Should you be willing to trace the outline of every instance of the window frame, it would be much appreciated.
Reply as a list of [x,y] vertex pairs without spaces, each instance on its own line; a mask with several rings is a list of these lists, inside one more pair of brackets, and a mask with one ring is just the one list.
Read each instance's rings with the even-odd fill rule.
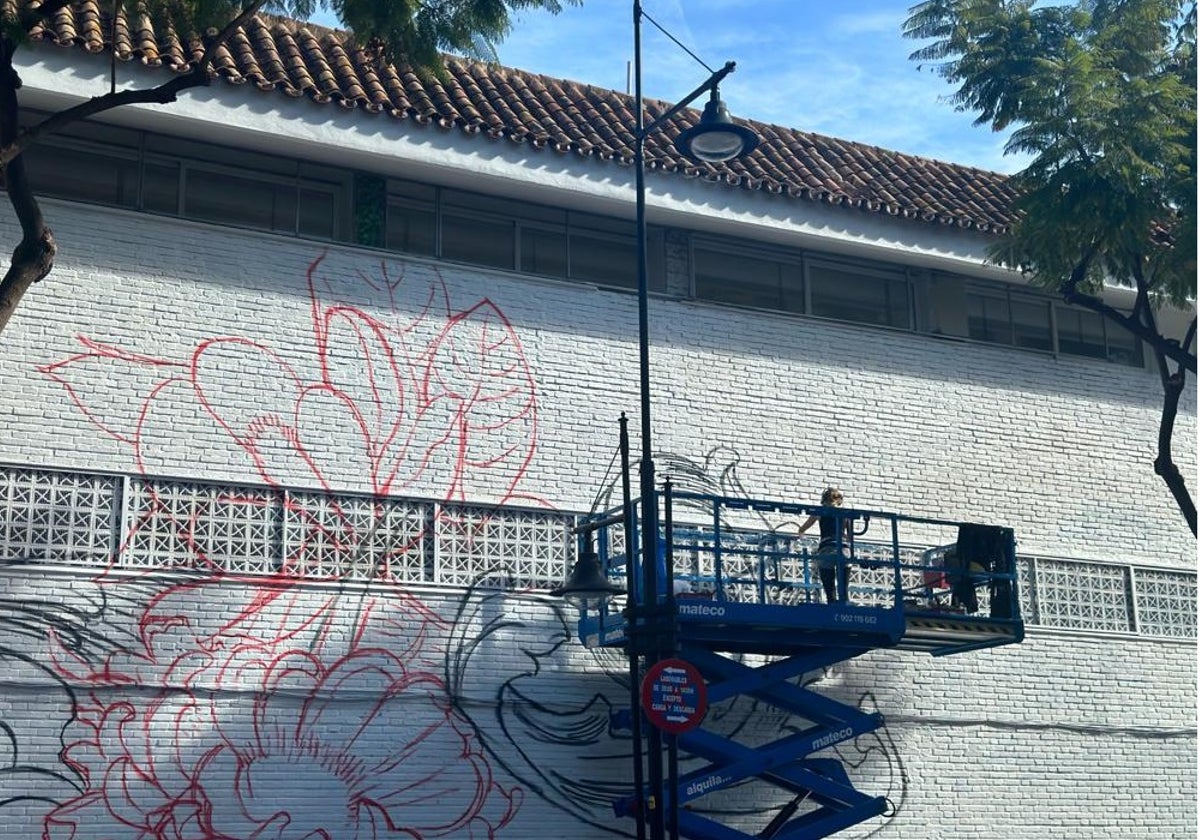
[[[710,236],[689,236],[688,263],[689,282],[688,286],[690,298],[699,302],[727,306],[733,306],[758,311],[765,311],[796,315],[807,315],[809,310],[808,282],[806,264],[807,251],[791,250],[771,246],[757,247],[741,242]],[[697,280],[698,250],[705,250],[722,255],[742,256],[746,258],[787,267],[798,280],[799,288],[791,297],[800,301],[800,309],[788,308],[784,306],[765,306],[752,303],[744,303],[703,296],[699,293]],[[781,268],[777,288],[779,302],[783,303],[785,299],[784,273]]]
[[[806,297],[805,308],[808,315],[826,320],[905,332],[916,332],[915,287],[911,273],[898,263],[895,268],[887,267],[868,261],[859,262],[821,254],[807,253],[804,262],[804,276]],[[877,277],[884,282],[898,282],[905,290],[905,314],[907,318],[907,326],[898,326],[890,323],[884,324],[819,314],[813,311],[812,300],[813,281],[810,272],[813,267]]]

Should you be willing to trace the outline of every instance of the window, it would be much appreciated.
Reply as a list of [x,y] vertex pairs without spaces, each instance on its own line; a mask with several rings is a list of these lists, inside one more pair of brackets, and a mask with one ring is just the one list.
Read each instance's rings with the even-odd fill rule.
[[969,333],[965,281],[965,277],[939,272],[925,272],[911,268],[909,274],[913,277],[916,297],[917,327],[919,331],[941,336],[967,337]]
[[87,122],[45,139],[26,152],[25,158],[37,191],[41,194],[245,227],[334,240],[345,236],[349,172],[247,151]]
[[1096,313],[1059,306],[1056,310],[1058,331],[1059,349],[1061,353],[1103,359],[1107,356],[1104,338],[1104,326],[1100,316]]
[[441,249],[440,255],[447,259],[512,270],[519,267],[523,270],[560,277],[566,275],[566,212],[560,209],[456,190],[442,189],[440,193]]
[[482,215],[454,209],[447,209],[442,213],[441,256],[446,259],[511,270],[515,267],[515,225],[510,221],[494,220]]
[[[22,155],[36,194],[114,206],[133,208],[138,207],[140,132],[90,122],[83,124],[70,125],[30,147]],[[22,111],[20,116],[23,127],[39,123],[42,115]]]
[[428,256],[436,255],[436,188],[428,185],[390,179],[387,188],[385,247],[392,250]]
[[554,277],[567,277],[567,238],[564,228],[553,229],[530,226],[522,226],[520,234],[520,269],[525,272]]
[[808,265],[808,279],[810,288],[811,314],[841,320],[907,329],[912,328],[909,288],[906,278],[898,272],[890,276],[887,272],[828,263],[814,263]]
[[1028,299],[1014,295],[1010,300],[1013,329],[1013,344],[1018,347],[1049,352],[1053,350],[1053,337],[1051,328],[1049,300]]
[[573,231],[570,238],[570,275],[572,279],[631,289],[636,288],[638,283],[638,274],[636,241],[594,234]]
[[[636,289],[638,282],[637,249],[635,223],[630,220],[618,219],[571,212],[568,219],[569,278],[576,280],[621,288]],[[655,283],[655,256],[661,254],[662,242],[653,229],[647,229],[648,262],[650,271],[648,281],[652,287],[661,287],[661,283]]]
[[1060,353],[1102,359],[1119,364],[1137,367],[1144,366],[1144,357],[1141,342],[1126,330],[1097,313],[1064,305],[1056,305],[1055,312]]
[[760,258],[736,251],[709,246],[695,248],[693,252],[695,283],[694,293],[697,298],[749,306],[796,312],[804,312],[803,273],[800,263]]
[[975,294],[969,295],[967,300],[968,322],[968,336],[975,340],[995,343],[1012,344],[1012,331],[1008,299],[1000,293],[992,294]]
[[980,283],[970,283],[967,288],[966,297],[968,320],[968,337],[975,340],[1047,352],[1053,351],[1053,335],[1051,327],[1049,298],[1016,291],[1004,285],[988,285]]
[[101,204],[133,208],[137,207],[138,177],[138,165],[135,153],[122,153],[118,150],[97,150],[70,144],[56,145],[36,144],[23,153],[35,189],[39,194]]
[[[393,179],[388,182],[386,202],[386,233],[383,244],[388,249],[550,277],[575,279],[610,286],[635,288],[637,281],[636,247],[632,221],[596,216],[493,196]],[[371,196],[371,177],[361,173],[356,177],[359,227],[366,228],[376,199]],[[661,232],[651,229],[648,233],[652,285],[662,288],[661,253],[663,248]]]
[[974,340],[1048,352],[1054,350],[1050,318],[1049,300],[1014,292],[1006,287],[972,284],[967,290],[968,336]]
[[[370,247],[624,289],[636,289],[638,274],[634,221],[337,168],[284,157],[86,121],[48,137],[23,155],[38,194],[325,240],[351,240]],[[863,261],[699,234],[690,235],[690,254],[683,248],[687,231],[647,230],[649,288],[704,300],[969,339],[1011,347],[1098,359],[1136,367],[1144,366],[1144,348],[1130,333],[1092,311],[1068,306],[1031,288],[973,279],[938,270]],[[681,271],[667,278],[668,256],[679,266],[690,255],[690,277]],[[41,115],[23,110],[23,125],[36,124]]]
[[247,177],[215,169],[189,166],[185,174],[183,214],[189,218],[273,231],[296,231],[297,198],[294,186]]
[[1145,361],[1142,342],[1128,331],[1110,322],[1106,322],[1106,345],[1108,361],[1118,364],[1136,367],[1144,367]]
[[338,228],[338,203],[336,193],[332,190],[325,190],[314,188],[306,188],[302,186],[299,192],[297,231],[301,236],[323,239],[334,239]]
[[174,215],[182,215],[182,209],[180,204],[181,190],[182,164],[178,161],[148,157],[143,166],[141,205],[142,209],[150,212]]

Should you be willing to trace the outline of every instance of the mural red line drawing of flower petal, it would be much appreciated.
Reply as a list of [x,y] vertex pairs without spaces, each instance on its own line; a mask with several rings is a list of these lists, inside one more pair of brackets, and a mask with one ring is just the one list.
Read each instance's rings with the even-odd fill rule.
[[373,463],[377,463],[381,452],[401,431],[406,413],[405,400],[413,386],[408,359],[399,356],[385,325],[357,310],[338,308],[325,312],[322,336],[318,341],[323,384],[344,397],[353,408],[360,421],[367,444],[367,452]]
[[457,499],[478,497],[473,471],[501,468],[511,477],[504,494],[506,499],[523,477],[537,445],[536,387],[520,342],[510,322],[491,301],[486,299],[451,318],[439,339],[431,347],[426,357],[421,391],[426,401],[447,395],[459,401],[459,420],[456,425],[458,469]]
[[[435,268],[385,262],[366,273],[353,261],[321,254],[308,267],[312,343],[302,350],[252,335],[184,338],[180,364],[81,338],[85,351],[41,369],[64,388],[91,424],[130,446],[142,476],[123,549],[203,572],[209,577],[146,590],[122,646],[95,660],[52,638],[51,669],[80,691],[61,756],[82,780],[79,795],[62,803],[45,822],[46,840],[64,840],[85,829],[141,840],[224,840],[286,836],[491,838],[514,818],[522,793],[499,784],[470,724],[450,701],[443,674],[448,623],[412,594],[388,584],[350,595],[340,587],[298,585],[298,577],[338,580],[370,541],[377,524],[399,509],[382,496],[413,487],[421,498],[499,503],[516,496],[538,442],[536,386],[515,328],[490,299],[453,309],[447,285]],[[215,472],[256,474],[267,487],[209,493],[151,478],[154,466],[179,462],[179,419],[202,440]],[[288,542],[259,577],[230,574],[231,548],[220,526],[229,521],[263,523],[280,512]],[[101,371],[129,385],[122,410],[133,419],[119,424],[109,419],[112,382],[96,383]],[[428,526],[424,517],[404,527],[392,553],[422,546]],[[115,574],[98,582],[115,592],[132,583]],[[387,553],[374,557],[376,578],[386,575]],[[329,801],[314,809],[309,791],[322,791]]]
[[[235,441],[245,446],[253,437],[253,430],[265,423],[286,424],[293,416],[297,398],[304,384],[289,362],[272,350],[256,341],[240,337],[226,337],[202,341],[192,355],[190,373],[200,405],[213,416]],[[237,377],[224,375],[226,371],[238,371]]]
[[[139,692],[117,702],[100,691],[90,692],[71,728],[77,734],[64,753],[93,787],[54,811],[45,824],[48,839],[70,838],[84,823],[125,827],[115,835],[169,838],[176,829],[207,839],[264,837],[285,826],[297,836],[411,837],[492,836],[513,817],[515,794],[497,784],[469,725],[456,716],[437,668],[445,654],[412,640],[429,640],[424,615],[433,615],[415,597],[368,596],[366,604],[340,593],[321,594],[305,587],[246,588],[241,609],[220,620],[183,612],[217,584],[207,581],[173,586],[149,602],[142,620],[141,647],[115,652],[89,675],[93,684],[102,685],[116,675],[148,687],[157,679],[163,689]],[[407,636],[409,646],[378,645],[377,641]],[[336,636],[315,627],[328,618]],[[318,809],[311,806],[314,793],[328,800]],[[343,631],[350,625],[357,629],[349,645]],[[286,787],[273,783],[282,773],[290,780]]]
[[176,378],[186,367],[185,363],[133,353],[95,341],[85,336],[78,336],[77,340],[88,350],[60,361],[38,367],[37,371],[63,386],[71,400],[90,421],[111,437],[127,444],[133,444],[140,415],[129,415],[126,402],[115,403],[111,397],[111,383],[118,382],[136,394],[150,393],[164,381]]

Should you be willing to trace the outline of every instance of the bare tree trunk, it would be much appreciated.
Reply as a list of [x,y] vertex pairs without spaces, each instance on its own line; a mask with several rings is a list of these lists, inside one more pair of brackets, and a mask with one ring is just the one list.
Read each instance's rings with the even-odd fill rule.
[[[1197,536],[1197,517],[1195,504],[1183,476],[1173,460],[1172,443],[1179,402],[1186,382],[1187,370],[1196,371],[1196,354],[1192,348],[1196,335],[1197,323],[1194,317],[1183,341],[1172,340],[1163,335],[1157,323],[1146,277],[1135,268],[1137,298],[1133,311],[1127,315],[1106,304],[1097,296],[1081,292],[1080,288],[1096,249],[1091,247],[1083,256],[1068,279],[1061,285],[1059,290],[1065,302],[1085,307],[1092,310],[1146,342],[1156,359],[1164,394],[1157,444],[1158,449],[1154,464],[1155,473],[1162,477],[1193,534]],[[1171,373],[1169,365],[1172,360],[1177,364],[1176,372]]]
[[[14,250],[10,265],[0,281],[0,333],[4,329],[23,297],[32,285],[47,276],[53,267],[57,248],[53,232],[46,224],[27,178],[23,159],[18,155],[3,167],[5,189],[22,231],[22,238]],[[16,45],[10,38],[0,39],[0,146],[11,145],[18,133],[18,105],[17,92],[20,82],[11,62]]]

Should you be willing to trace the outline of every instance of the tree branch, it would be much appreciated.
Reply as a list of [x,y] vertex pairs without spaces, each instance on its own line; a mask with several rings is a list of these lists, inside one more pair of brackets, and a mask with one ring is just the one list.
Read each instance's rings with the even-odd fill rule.
[[1197,334],[1197,317],[1194,315],[1183,340],[1181,343],[1182,348],[1188,352],[1193,352],[1188,348],[1190,348]]
[[1154,470],[1164,481],[1184,516],[1194,536],[1197,536],[1197,514],[1195,505],[1182,474],[1173,460],[1172,447],[1173,434],[1181,395],[1186,384],[1186,373],[1182,368],[1170,373],[1167,358],[1161,353],[1157,353],[1156,358],[1163,387],[1164,397],[1157,442],[1158,450],[1154,463]]
[[0,165],[7,164],[40,138],[58,131],[70,124],[109,110],[131,104],[166,104],[176,101],[178,94],[184,90],[209,84],[212,64],[218,52],[233,34],[258,13],[267,0],[254,0],[209,40],[201,57],[189,71],[153,88],[112,92],[92,98],[75,106],[58,112],[34,126],[27,128],[0,149]]
[[22,4],[19,14],[19,18],[22,28],[27,32],[40,22],[51,19],[56,13],[70,5],[73,0],[46,0],[38,6],[34,7],[27,4]]
[[[5,189],[22,231],[22,238],[14,250],[9,267],[0,281],[0,332],[5,327],[28,289],[47,275],[53,266],[57,248],[52,230],[46,225],[39,205],[28,181],[23,160],[19,157],[3,166]],[[18,106],[17,91],[20,82],[11,61],[17,45],[10,39],[4,37],[0,42],[0,142],[9,142],[18,132]]]
[[[1176,340],[1165,337],[1159,331],[1144,323],[1137,316],[1137,307],[1133,315],[1126,315],[1097,297],[1080,291],[1079,286],[1086,276],[1088,268],[1097,251],[1097,246],[1093,244],[1077,264],[1071,275],[1059,288],[1064,301],[1093,311],[1125,328],[1148,345],[1154,353],[1160,353],[1180,365],[1181,369],[1196,373],[1197,369],[1196,354],[1187,350]],[[1136,279],[1138,297],[1148,294],[1144,278],[1139,275]]]

